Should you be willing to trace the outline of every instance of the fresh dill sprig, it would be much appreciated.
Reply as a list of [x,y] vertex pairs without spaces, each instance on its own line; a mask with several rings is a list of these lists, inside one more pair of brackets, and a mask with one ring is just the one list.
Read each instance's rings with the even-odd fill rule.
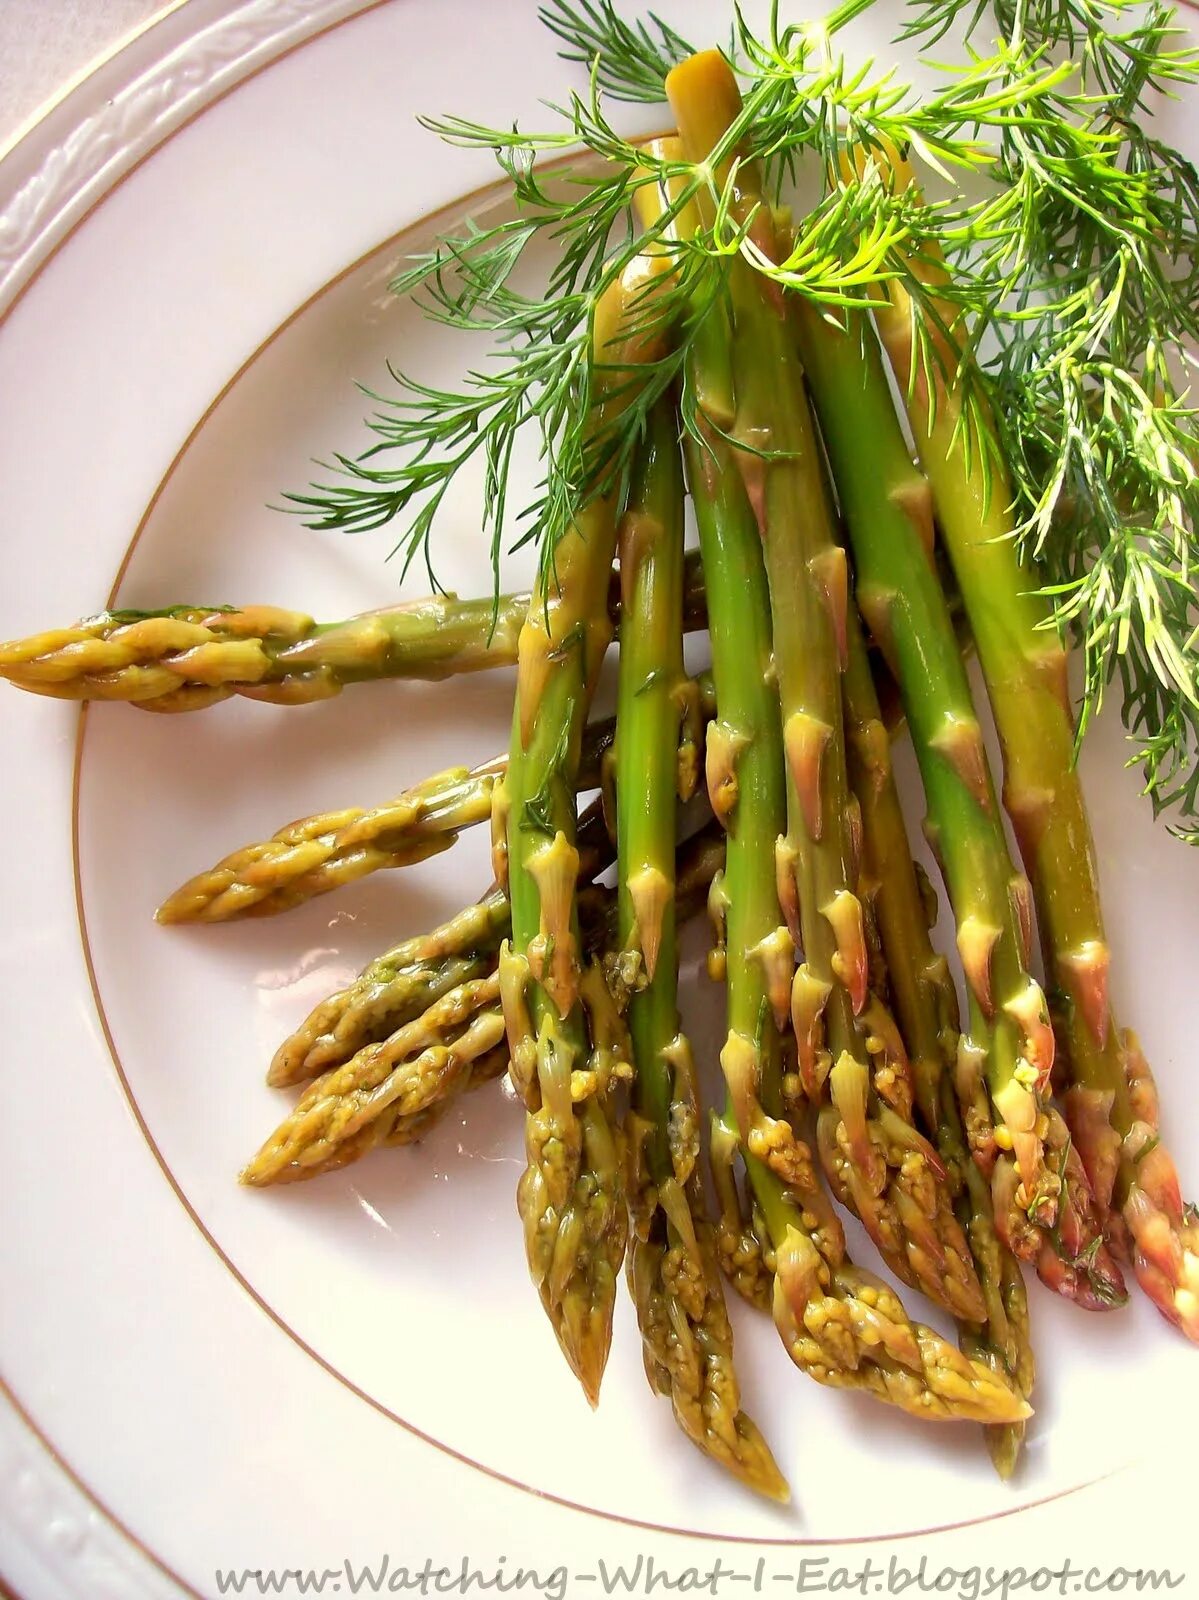
[[[981,198],[945,200],[931,210],[923,238],[950,266],[930,297],[907,278],[913,313],[914,370],[934,393],[944,298],[955,320],[952,348],[964,346],[960,431],[982,469],[988,494],[992,466],[1002,466],[1016,496],[1017,536],[1038,560],[1059,626],[1079,644],[1085,668],[1080,738],[1113,679],[1119,683],[1124,717],[1154,807],[1176,806],[1186,820],[1199,810],[1199,604],[1195,598],[1198,429],[1182,387],[1199,339],[1199,181],[1192,163],[1149,133],[1147,100],[1164,87],[1199,83],[1199,56],[1177,47],[1170,9],[1156,3],[1113,37],[1099,38],[1097,18],[1118,8],[1054,6],[1047,0],[1002,0],[995,13],[1010,29],[991,53],[952,71],[948,87],[912,106],[893,88],[834,76],[823,93],[811,142],[828,168],[852,151],[896,145],[943,175],[959,155],[962,132],[972,130],[980,145],[961,162],[991,180]],[[758,39],[743,28],[740,55],[756,85],[773,78],[786,100],[812,69],[812,29],[799,24]],[[1077,45],[1085,60],[1082,73],[1053,55],[1061,43]],[[920,260],[920,225],[909,225],[908,253]],[[786,285],[785,265],[753,264]],[[1180,836],[1199,838],[1195,823],[1183,820]],[[789,157],[800,142],[795,128],[787,134]]]
[[[457,330],[490,333],[494,351],[455,388],[432,387],[388,364],[395,393],[367,392],[380,408],[367,422],[378,440],[356,458],[337,453],[330,464],[342,479],[286,497],[313,527],[360,530],[379,527],[404,514],[410,517],[392,553],[404,552],[405,567],[420,553],[434,577],[429,536],[451,480],[473,458],[484,461],[484,521],[498,593],[500,560],[515,520],[514,548],[538,538],[546,560],[585,497],[608,490],[626,466],[647,410],[640,400],[621,413],[618,439],[595,439],[590,432],[593,318],[600,296],[636,252],[626,220],[638,170],[636,150],[609,128],[594,88],[590,98],[572,97],[561,130],[533,137],[482,128],[458,118],[430,124],[447,142],[491,147],[515,200],[515,214],[486,229],[472,224],[407,265],[390,286],[396,295],[414,295],[427,316]],[[516,438],[530,425],[539,437],[543,474],[532,498],[510,517],[509,489]],[[602,170],[574,169],[554,184],[534,166],[537,155],[580,146],[609,157]],[[529,245],[541,235],[555,241],[556,253],[539,292],[526,295],[511,286]],[[662,393],[670,373],[649,374],[651,392]]]
[[[1184,377],[1199,339],[1199,179],[1192,164],[1150,132],[1155,98],[1199,83],[1199,56],[1183,45],[1166,0],[914,0],[906,32],[932,42],[956,31],[964,56],[922,95],[890,71],[846,63],[835,35],[873,0],[847,0],[821,21],[783,24],[777,2],[759,33],[736,11],[730,55],[742,82],[743,109],[705,164],[664,163],[618,132],[603,99],[661,102],[665,75],[691,46],[658,17],[626,21],[608,0],[546,0],[540,17],[589,76],[589,89],[550,109],[557,125],[539,133],[444,117],[425,124],[448,142],[492,150],[513,199],[512,214],[489,228],[467,227],[409,265],[392,286],[449,327],[489,334],[494,354],[455,388],[434,388],[393,370],[394,393],[375,394],[374,443],[360,458],[333,457],[338,480],[291,499],[315,526],[365,528],[408,517],[398,548],[427,557],[437,509],[454,474],[476,456],[485,462],[485,519],[497,581],[505,543],[538,540],[546,575],[557,543],[590,496],[619,492],[651,403],[677,381],[694,327],[721,293],[722,265],[734,252],[787,290],[826,304],[863,307],[897,278],[912,300],[913,376],[934,394],[950,360],[961,403],[958,427],[989,495],[996,466],[1011,481],[1019,538],[1039,562],[1059,625],[1079,642],[1085,667],[1083,729],[1114,679],[1154,805],[1178,805],[1188,837],[1199,805],[1199,670],[1195,592],[1196,422]],[[592,340],[596,304],[636,252],[647,246],[676,251],[673,287],[643,307],[645,328],[676,324],[663,356],[624,376],[630,403],[603,417]],[[736,197],[740,162],[760,161],[778,200],[800,170],[816,176],[819,197],[781,260],[767,255]],[[537,435],[542,472],[531,499],[510,506],[514,441],[528,427]],[[650,239],[637,239],[628,217],[639,184],[668,185],[676,200]],[[894,149],[923,168],[924,203],[885,181]],[[673,218],[700,193],[710,220],[681,247],[670,243]],[[533,290],[514,288],[537,240],[550,243],[552,260]],[[581,151],[569,170],[546,177],[538,162]],[[984,51],[968,43],[985,24],[1000,37]],[[947,267],[926,286],[928,262]]]
[[[367,423],[377,440],[357,457],[337,452],[326,465],[335,478],[285,497],[312,527],[366,530],[407,517],[396,546],[406,564],[422,554],[433,580],[430,537],[449,483],[474,458],[485,466],[484,530],[488,533],[496,589],[504,549],[538,541],[543,575],[551,572],[554,549],[582,506],[597,495],[619,493],[650,408],[678,377],[696,320],[722,285],[721,263],[748,249],[748,221],[731,213],[736,174],[718,191],[711,172],[757,124],[757,107],[748,104],[711,163],[666,162],[617,132],[603,109],[597,62],[587,92],[550,108],[561,125],[542,132],[494,129],[459,118],[428,119],[425,125],[450,143],[492,150],[509,188],[514,213],[486,229],[471,224],[407,266],[391,285],[396,294],[413,295],[429,317],[457,330],[489,333],[493,353],[454,388],[434,387],[389,366],[394,393],[366,392],[378,408]],[[867,286],[889,277],[888,255],[904,231],[905,203],[877,185],[843,189],[826,197],[788,263],[788,282],[822,304],[862,307]],[[636,254],[650,246],[676,255],[673,287],[655,294],[643,309],[641,334],[673,324],[674,336],[661,356],[627,375],[630,402],[597,422],[593,327],[598,302]],[[514,511],[509,494],[516,439],[528,427],[537,437],[542,473],[532,496]],[[650,183],[670,188],[675,197],[651,236],[635,236],[628,219],[637,187]],[[702,190],[712,194],[714,221],[681,246],[671,238],[673,218]],[[534,291],[516,290],[512,279],[539,238],[553,244],[553,258]],[[582,149],[582,157],[567,170],[545,175],[537,158]],[[855,243],[849,252],[838,248],[852,222]]]
[[1085,665],[1080,738],[1114,680],[1119,686],[1125,723],[1154,808],[1178,807],[1184,838],[1199,834],[1199,616],[1196,589],[1199,428],[1185,389],[1199,339],[1199,182],[1193,163],[1150,134],[1147,99],[1167,85],[1199,85],[1199,56],[1172,47],[1177,33],[1168,8],[1155,3],[1117,35],[1104,32],[1104,19],[1126,14],[1124,6],[1047,5],[1045,0],[1002,0],[995,19],[1009,23],[1011,50],[1069,45],[1085,61],[1086,92],[1054,92],[1042,117],[1024,117],[1000,128],[992,198],[956,236],[948,229],[944,242],[957,280],[969,274],[987,297],[975,313],[991,344],[984,360],[995,431],[1014,493],[1018,537],[1040,564],[1060,628],[1077,642]]
[[952,34],[966,45],[983,26],[1005,38],[1018,38],[1025,48],[1076,64],[1082,87],[1115,99],[1133,74],[1148,67],[1142,90],[1167,89],[1172,83],[1189,81],[1185,60],[1191,51],[1172,52],[1163,48],[1168,41],[1184,36],[1175,19],[1175,8],[1161,0],[1069,0],[908,0],[908,17],[899,38],[919,40],[928,49]]
[[565,44],[560,58],[588,67],[597,62],[596,81],[600,90],[615,100],[660,104],[664,99],[663,81],[672,67],[695,52],[694,47],[651,11],[644,20],[628,21],[619,15],[609,0],[548,0],[537,13],[542,23]]

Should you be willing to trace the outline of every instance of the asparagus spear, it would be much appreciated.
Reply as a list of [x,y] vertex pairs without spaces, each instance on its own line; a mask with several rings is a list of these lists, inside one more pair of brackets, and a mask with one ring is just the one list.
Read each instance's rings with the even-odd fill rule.
[[503,773],[505,762],[495,759],[472,769],[457,767],[438,773],[379,806],[320,813],[288,824],[265,841],[242,847],[173,891],[158,908],[155,919],[163,924],[228,921],[283,912],[380,870],[413,865],[451,847],[462,829],[490,818],[493,787]]
[[[338,1169],[378,1146],[413,1142],[423,1134],[460,1093],[504,1072],[509,1062],[505,1043],[467,1061],[450,1059],[446,1050],[483,1011],[495,1011],[498,944],[510,927],[507,897],[496,891],[433,933],[411,941],[373,962],[356,984],[318,1006],[307,1023],[278,1053],[291,1070],[268,1079],[279,1083],[319,1077],[247,1166],[242,1180],[260,1187]],[[711,823],[678,850],[675,872],[675,918],[684,920],[697,914],[705,903],[708,887],[723,861],[723,837]],[[591,952],[614,948],[619,937],[614,892],[592,882],[579,893],[584,945]],[[602,825],[596,810],[580,823],[580,837]]]
[[[615,1079],[630,1069],[606,1006],[602,974],[583,985],[576,901],[575,797],[583,725],[600,666],[613,631],[606,601],[618,527],[614,489],[585,503],[553,553],[553,576],[535,591],[519,637],[517,693],[507,775],[495,793],[494,816],[504,829],[513,936],[500,953],[501,988],[511,1056],[510,1077],[526,1104],[526,1170],[517,1189],[530,1271],[564,1353],[592,1403],[596,1402],[610,1342],[616,1275],[625,1250],[627,1217],[621,1177],[622,1146],[609,1103]],[[658,335],[645,323],[650,297],[673,269],[668,254],[659,251],[637,255],[598,304],[592,335],[593,405],[586,422],[593,430],[631,403],[637,365],[652,358]]]
[[414,1124],[423,1131],[429,1108],[444,1104],[471,1080],[475,1063],[500,1050],[504,1037],[497,971],[450,989],[417,1020],[397,1030],[389,1039],[358,1052],[349,1062],[322,1075],[305,1092],[295,1108],[242,1171],[241,1182],[255,1187],[312,1175],[346,1163],[382,1143],[410,1142],[405,1133]]
[[789,1200],[777,1176],[759,1163],[752,1164],[750,1174],[757,1199],[776,1247],[773,1310],[776,1324],[793,1361],[816,1380],[831,1387],[861,1389],[916,1416],[931,1421],[967,1420],[995,1426],[1024,1421],[1032,1410],[1000,1371],[954,1348],[935,1331],[909,1319],[898,1296],[885,1282],[853,1265],[844,1251],[822,1253],[799,1208]]
[[[216,922],[281,913],[379,870],[410,866],[452,846],[461,830],[491,819],[493,791],[506,770],[507,757],[497,757],[472,769],[456,767],[434,775],[378,806],[320,813],[286,825],[265,841],[240,848],[172,892],[155,913],[159,923]],[[580,773],[581,788],[598,785],[601,756],[612,740],[611,720],[587,729]]]
[[[321,1001],[277,1050],[267,1076],[268,1083],[278,1087],[303,1081],[342,1064],[367,1045],[383,1041],[453,987],[494,970],[501,941],[510,934],[510,908],[506,893],[496,889],[433,932],[405,942],[372,961],[352,983]],[[591,806],[580,822],[580,914],[585,948],[591,952],[611,948],[616,936],[616,917],[611,893],[592,882],[596,871],[607,863],[606,834],[599,806]],[[723,864],[723,835],[711,822],[679,849],[676,870],[677,918],[684,920],[697,914],[705,904],[710,883]]]
[[715,1239],[699,1168],[699,1108],[694,1065],[678,1012],[678,957],[676,937],[675,810],[680,785],[675,750],[682,720],[690,715],[694,686],[684,671],[682,647],[683,489],[675,416],[669,401],[660,400],[651,415],[620,531],[619,549],[624,637],[620,653],[615,751],[619,969],[629,993],[628,1016],[636,1072],[633,1101],[625,1126],[629,1152],[628,1191],[632,1226],[627,1273],[642,1336],[644,1363],[652,1387],[669,1397],[676,1420],[692,1442],[761,1494],[785,1502],[790,1493],[756,1425],[742,1411]]
[[[932,1331],[911,1323],[893,1293],[848,1262],[841,1230],[807,1150],[784,1117],[781,1037],[764,954],[782,942],[773,846],[785,826],[784,752],[773,666],[769,597],[755,518],[735,467],[727,434],[733,412],[728,337],[723,304],[718,299],[691,338],[686,377],[703,443],[688,428],[683,450],[709,592],[709,616],[719,719],[709,732],[707,775],[712,807],[727,829],[726,868],[720,894],[726,920],[725,958],[728,992],[728,1035],[720,1057],[731,1094],[712,1136],[721,1209],[717,1246],[738,1287],[761,1299],[767,1286],[777,1325],[793,1361],[816,1380],[834,1386],[859,1388],[925,1418],[1006,1421],[1028,1414],[1027,1403],[982,1363],[969,1360]],[[740,1197],[728,1153],[739,1144],[753,1197]],[[660,141],[656,152],[668,160],[678,156],[677,141]],[[695,223],[685,215],[679,218],[680,235]]]
[[20,688],[61,698],[124,700],[145,709],[168,712],[198,710],[236,694],[281,704],[300,704],[331,697],[349,682],[398,675],[431,680],[512,662],[529,596],[503,596],[496,611],[489,602],[435,596],[332,624],[319,624],[307,615],[266,606],[207,608],[181,605],[161,611],[113,611],[0,647],[0,673]]
[[[0,676],[26,690],[59,698],[127,701],[147,711],[175,712],[201,709],[237,694],[290,706],[330,698],[348,684],[393,676],[428,681],[515,664],[519,633],[530,606],[529,593],[500,596],[497,601],[435,595],[326,625],[306,615],[270,606],[212,607],[181,605],[155,611],[121,610],[104,612],[73,625],[0,646]],[[704,626],[703,578],[695,558],[687,558],[684,613],[688,629]],[[609,600],[615,616],[619,599],[613,587]]]
[[[810,1154],[780,1117],[781,1103],[768,1110],[763,1097],[777,1093],[781,1077],[780,1012],[786,1007],[791,941],[781,924],[773,855],[785,808],[778,706],[772,683],[769,603],[752,514],[721,430],[721,419],[730,415],[728,345],[721,308],[715,307],[696,334],[687,379],[694,396],[704,443],[689,429],[683,438],[687,478],[695,509],[702,558],[712,599],[709,616],[719,717],[708,727],[705,764],[708,795],[714,814],[727,833],[725,870],[715,887],[723,912],[727,953],[728,1033],[720,1058],[730,1090],[730,1116],[747,1148],[809,1186],[814,1183]],[[677,155],[677,141],[662,140],[652,148],[665,160]],[[778,992],[776,951],[786,960],[782,994]],[[722,1232],[721,1251],[728,1260],[737,1242]]]
[[[972,439],[962,424],[961,366],[965,341],[961,320],[945,303],[939,362],[914,380],[911,297],[897,284],[875,318],[902,390],[942,533],[975,637],[1004,754],[1004,797],[1033,886],[1046,967],[1054,985],[1054,1022],[1071,1091],[1066,1101],[1073,1132],[1100,1202],[1112,1201],[1117,1234],[1126,1234],[1139,1283],[1161,1312],[1191,1339],[1199,1342],[1199,1226],[1183,1203],[1175,1164],[1160,1139],[1156,1090],[1134,1035],[1117,1028],[1109,1001],[1109,966],[1092,837],[1075,760],[1075,733],[1066,675],[1066,653],[1053,624],[1051,607],[1016,548],[1010,487],[982,401],[976,411],[983,436]],[[948,279],[943,260],[931,247],[909,268],[934,294]],[[892,161],[897,186],[913,188],[913,173],[905,160]]]
[[[736,407],[732,425],[738,463],[759,525],[769,583],[777,671],[790,776],[786,838],[779,845],[778,874],[792,939],[802,942],[805,960],[794,977],[792,998],[802,1083],[814,1104],[827,1090],[833,1102],[818,1113],[818,1145],[835,1194],[861,1219],[892,1271],[960,1316],[981,1320],[984,1305],[968,1247],[952,1208],[938,1155],[912,1125],[910,1078],[899,1035],[878,996],[869,994],[862,908],[855,892],[854,818],[845,771],[840,675],[845,660],[846,560],[833,535],[802,378],[781,296],[745,261],[729,266]],[[691,159],[706,160],[741,111],[736,82],[723,56],[709,51],[675,70],[666,87]],[[756,248],[775,254],[774,224],[753,162],[739,162],[731,210],[737,223],[754,231]],[[731,181],[728,165],[715,182]]]
[[[381,805],[369,809],[350,808],[313,815],[284,826],[268,840],[243,847],[180,886],[160,906],[155,916],[160,923],[221,922],[280,913],[378,870],[408,866],[450,847],[462,829],[490,819],[494,788],[508,767],[506,753],[471,769],[460,766],[432,776]],[[694,769],[701,717],[715,712],[710,676],[702,673],[680,689],[681,712],[677,758],[681,774]],[[591,722],[584,731],[578,778],[580,791],[600,786],[614,736],[615,718]]]
[[[935,952],[930,939],[931,916],[913,862],[892,770],[888,737],[881,715],[856,606],[848,614],[848,663],[844,678],[849,776],[862,813],[863,870],[870,887],[865,897],[879,935],[888,986],[911,1057],[918,1105],[952,1182],[956,1208],[970,1247],[986,1310],[982,1325],[959,1319],[959,1346],[1003,1373],[1026,1399],[1030,1399],[1035,1372],[1025,1289],[1017,1259],[996,1233],[989,1187],[969,1153],[953,1083],[958,1037],[957,997],[946,960]],[[985,1428],[991,1458],[1003,1478],[1013,1475],[1026,1428],[1020,1421]]]
[[373,960],[352,983],[321,1001],[277,1049],[268,1070],[267,1083],[278,1088],[312,1078],[351,1059],[363,1046],[384,1040],[397,1028],[413,1020],[451,989],[483,975],[494,967],[500,942],[510,932],[510,910],[506,894],[494,889],[479,904],[469,907],[429,934],[409,939]]
[[[1028,970],[1027,884],[1016,873],[1007,850],[978,720],[931,554],[931,521],[927,484],[910,461],[873,335],[860,316],[837,326],[805,306],[798,319],[805,362],[858,565],[858,593],[864,614],[889,654],[901,690],[928,800],[930,832],[949,888],[970,995],[970,1032],[959,1045],[958,1074],[972,1150],[993,1181],[998,1224],[1016,1252],[1034,1261],[1045,1282],[1089,1309],[1106,1309],[1124,1300],[1120,1272],[1103,1241],[1103,1229],[1080,1164],[1046,1095],[1053,1048],[1043,995]],[[984,1066],[999,1124],[992,1129],[975,1075]],[[1019,1180],[1006,1156],[996,1157],[996,1147],[1014,1150]],[[1058,1163],[1045,1160],[1046,1141]]]

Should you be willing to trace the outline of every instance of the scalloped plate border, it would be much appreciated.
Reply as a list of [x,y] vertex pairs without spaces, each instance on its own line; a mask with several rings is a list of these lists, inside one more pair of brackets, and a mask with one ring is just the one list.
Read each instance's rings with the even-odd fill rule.
[[0,324],[49,259],[92,210],[172,135],[245,81],[309,42],[390,0],[250,0],[223,14],[218,0],[175,0],[87,70],[75,85],[51,101],[0,155],[0,190],[6,195],[0,214]]
[[[250,0],[221,15],[220,0],[172,0],[74,78],[19,128],[0,156],[0,326],[46,265],[94,210],[174,135],[243,83],[307,44],[392,0],[291,0]],[[14,1523],[27,1540],[21,1570],[53,1585],[38,1598],[89,1596],[89,1600],[145,1600],[178,1595],[204,1598],[117,1518],[61,1457],[0,1375],[0,1484],[6,1485],[9,1530]],[[24,1600],[0,1571],[0,1597]],[[1186,9],[1199,11],[1199,0],[1177,0]],[[70,1561],[70,1578],[62,1576],[63,1559]]]
[[[174,135],[240,85],[315,39],[392,0],[248,0],[230,12],[217,0],[173,0],[86,68],[20,127],[0,157],[0,327],[45,266],[93,211]],[[0,1376],[0,1484],[5,1486],[6,1533],[22,1539],[18,1570],[38,1583],[38,1600],[166,1600],[183,1595],[204,1598],[128,1529],[71,1469]],[[5,1571],[0,1573],[0,1594],[23,1600]]]

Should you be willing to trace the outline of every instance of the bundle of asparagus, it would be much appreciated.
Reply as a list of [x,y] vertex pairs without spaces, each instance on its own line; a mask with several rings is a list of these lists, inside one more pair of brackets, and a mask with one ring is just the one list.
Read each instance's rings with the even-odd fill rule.
[[[237,694],[296,706],[373,677],[430,678],[514,664],[517,687],[507,754],[437,774],[381,805],[305,817],[189,879],[158,909],[164,924],[265,916],[452,847],[463,828],[490,822],[494,884],[443,926],[394,946],[316,1008],[274,1055],[267,1081],[302,1095],[241,1174],[254,1188],[310,1178],[423,1136],[463,1092],[507,1074],[524,1107],[526,1166],[517,1191],[529,1270],[562,1350],[593,1404],[599,1396],[622,1263],[637,1314],[647,1375],[692,1443],[756,1491],[785,1500],[787,1484],[740,1400],[722,1278],[772,1317],[793,1364],[824,1385],[862,1390],[923,1420],[980,1422],[999,1473],[1014,1471],[1030,1410],[1034,1363],[1022,1260],[1076,1306],[1106,1312],[1124,1303],[1123,1261],[1168,1320],[1199,1342],[1199,1229],[1161,1138],[1156,1091],[1134,1036],[1113,1023],[1095,860],[1077,771],[1064,639],[1014,520],[1034,450],[1013,457],[990,387],[1016,369],[984,375],[975,350],[1012,294],[1024,320],[1074,316],[1064,261],[1096,220],[1093,193],[1162,219],[1172,151],[1139,145],[1130,199],[1112,181],[1114,133],[1088,143],[1103,96],[1062,97],[1063,74],[1022,39],[922,103],[811,58],[867,0],[849,0],[821,29],[738,35],[745,94],[727,57],[619,19],[604,0],[554,3],[545,20],[593,69],[592,99],[571,103],[569,131],[609,164],[564,202],[539,183],[531,159],[556,139],[442,123],[449,138],[496,147],[514,186],[517,220],[448,241],[398,279],[451,325],[490,327],[510,364],[454,395],[408,383],[377,430],[411,452],[394,471],[341,458],[352,483],[295,498],[323,525],[373,526],[426,496],[411,533],[423,541],[444,485],[480,445],[489,463],[485,523],[498,550],[515,430],[540,425],[548,466],[536,503],[545,553],[533,591],[480,602],[442,596],[331,625],[266,606],[116,611],[0,648],[0,673],[32,692],[186,712]],[[901,146],[972,168],[983,132],[1075,153],[1052,196],[926,207]],[[678,926],[706,907],[715,932],[707,971],[726,991],[722,1102],[706,1139],[716,1212],[705,1195],[700,1077],[680,1016]],[[889,757],[897,704],[911,734],[927,803],[926,829],[948,890],[969,1009],[963,1031],[949,960],[932,945],[932,891],[914,861]],[[1165,444],[1178,413],[1163,377],[1117,476],[1134,515],[1192,516]],[[857,1216],[889,1272],[953,1318],[958,1344],[911,1317],[893,1285],[850,1261],[837,1205]],[[599,91],[670,103],[679,134],[642,146],[622,140],[601,113]],[[975,646],[1003,749],[1002,801],[1015,825],[1028,879],[1014,868],[962,652]],[[797,229],[780,204],[779,175],[802,152],[818,155],[826,198]],[[548,227],[563,251],[540,300],[509,287],[525,243]],[[1158,343],[1178,332],[1147,247],[1121,267],[1152,307]],[[616,717],[587,722],[606,647],[620,633]],[[1005,266],[1001,294],[956,255],[963,237]],[[1152,32],[1136,55],[1139,73],[1187,74]],[[684,671],[684,631],[708,629],[711,674]],[[1187,709],[1150,730],[1158,772],[1166,735],[1186,741]],[[1052,459],[1035,497],[1041,526],[1059,497]],[[913,463],[883,360],[889,358],[917,452]],[[690,493],[700,551],[684,553],[684,499]],[[1171,678],[1187,706],[1190,666],[1174,652]],[[1031,972],[1039,930],[1049,998]],[[1107,370],[1132,362],[1113,335]],[[1050,309],[1029,310],[1033,273]]]

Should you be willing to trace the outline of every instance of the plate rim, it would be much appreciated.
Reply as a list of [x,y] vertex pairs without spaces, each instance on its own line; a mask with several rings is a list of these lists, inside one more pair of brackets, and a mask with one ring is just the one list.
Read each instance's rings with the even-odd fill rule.
[[102,69],[135,44],[173,13],[194,2],[194,0],[167,0],[164,4],[118,36],[114,41],[69,75],[63,83],[30,111],[0,145],[0,165],[25,141],[37,132],[40,125]]
[[[208,1231],[161,1158],[121,1066],[95,976],[82,901],[79,848],[79,780],[89,708],[80,708],[74,741],[71,807],[73,868],[80,937],[97,1016],[123,1092],[150,1149],[189,1216],[233,1276],[271,1320],[343,1386],[426,1443],[503,1484],[573,1510],[632,1528],[678,1537],[767,1546],[850,1546],[887,1543],[967,1529],[1047,1506],[1101,1484],[1125,1471],[1126,1466],[1037,1499],[978,1517],[909,1532],[867,1535],[851,1539],[741,1536],[668,1526],[608,1512],[551,1494],[476,1461],[406,1421],[345,1377],[294,1333],[240,1273]],[[203,99],[104,182],[102,190],[52,238],[77,195],[67,198],[38,235],[49,247],[8,279],[0,271],[0,329],[42,272],[88,218],[149,158],[234,90],[301,48],[395,0],[347,0],[300,38],[278,37],[278,48],[227,83],[207,86]],[[155,489],[119,562],[109,596],[116,594],[143,531],[168,483],[214,410],[259,358],[288,328],[343,279],[412,230],[501,188],[502,179],[459,194],[376,244],[340,270],[278,323],[221,387],[186,436]],[[22,156],[81,108],[99,73],[118,65],[172,17],[190,18],[204,12],[206,0],[171,0],[94,59],[32,113],[0,149],[0,180],[16,156]],[[0,1391],[52,1461],[112,1527],[186,1596],[204,1597],[117,1516],[59,1452],[0,1373]],[[267,19],[278,14],[281,31],[293,20],[291,0],[268,0]],[[207,26],[234,28],[250,7],[243,5],[210,21]],[[184,50],[200,36],[193,32],[171,46],[168,56]],[[1199,0],[1175,0],[1184,10],[1199,11]],[[0,1597],[12,1584],[0,1573]]]
[[[90,62],[60,91],[50,96],[0,149],[0,191],[9,187],[0,210],[0,327],[75,231],[164,145],[235,90],[310,43],[394,0],[261,0],[240,0],[231,11],[218,0],[169,0],[165,6]],[[140,44],[160,45],[130,75],[125,71]],[[111,92],[89,109],[87,96],[111,75]],[[35,146],[52,140],[50,150],[39,155]],[[167,25],[182,18],[178,30]]]
[[[154,71],[165,72],[175,57],[185,61],[205,30],[231,33],[245,23],[246,4],[205,17],[205,0],[166,0],[165,4],[96,55],[31,112],[0,147],[0,189],[17,198],[38,183],[58,150],[96,114],[88,105],[105,73],[120,75],[126,90]],[[165,124],[145,126],[142,146],[106,177],[91,203],[80,204],[81,188],[66,191],[30,237],[25,252],[6,270],[0,252],[0,332],[31,286],[82,226],[147,160],[224,98],[295,51],[393,0],[345,0],[323,20],[308,10],[311,27],[297,38],[286,37],[296,15],[291,0],[274,0],[264,8],[256,2],[261,28],[257,42],[262,58],[219,86],[209,79],[193,91],[199,96],[187,113]],[[41,1485],[57,1506],[73,1490],[109,1532],[121,1538],[128,1552],[142,1558],[190,1600],[205,1600],[203,1595],[136,1533],[83,1477],[52,1440],[0,1370],[0,1395],[20,1443],[37,1454]],[[0,1595],[23,1600],[6,1572],[0,1572]],[[75,732],[76,754],[71,770],[76,773],[86,707],[82,708]],[[163,38],[165,24],[181,18],[185,28],[178,38]],[[149,43],[165,47],[139,62],[137,55]],[[73,855],[77,810],[72,802]],[[0,210],[0,229],[7,219],[9,205]],[[84,954],[90,977],[90,956],[85,943]],[[13,189],[7,182],[15,169]]]
[[[769,1548],[853,1548],[896,1543],[985,1526],[1066,1499],[1126,1473],[1135,1464],[1129,1460],[1085,1481],[979,1515],[914,1529],[840,1537],[826,1536],[737,1534],[656,1522],[593,1506],[527,1482],[470,1455],[409,1420],[367,1390],[315,1348],[256,1287],[209,1228],[178,1179],[151,1128],[123,1062],[109,1018],[93,955],[85,901],[80,841],[82,777],[91,702],[79,706],[73,749],[70,805],[72,869],[76,920],[93,1007],[123,1096],[155,1164],[194,1228],[234,1281],[276,1328],[324,1373],[361,1402],[423,1444],[500,1485],[566,1510],[633,1530],[712,1543]],[[308,312],[373,259],[401,245],[406,236],[503,196],[506,181],[500,177],[457,194],[371,246],[321,284],[272,328],[219,389],[184,438],[158,481],[120,558],[104,607],[112,610],[137,549],[159,503],[213,414],[266,353]],[[570,150],[538,164],[543,173],[567,166],[576,158]]]

